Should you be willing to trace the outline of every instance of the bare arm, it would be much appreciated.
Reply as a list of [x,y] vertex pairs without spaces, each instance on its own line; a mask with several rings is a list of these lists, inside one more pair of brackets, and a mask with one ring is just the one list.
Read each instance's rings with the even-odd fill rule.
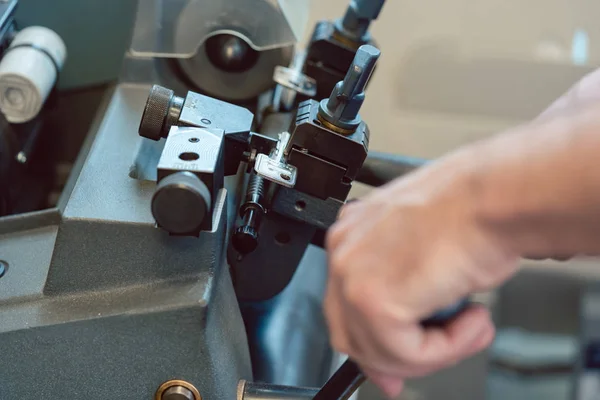
[[327,242],[330,270],[325,309],[334,347],[354,358],[373,381],[391,396],[399,393],[405,378],[425,375],[453,364],[487,347],[494,338],[494,327],[488,312],[483,307],[473,307],[444,329],[422,329],[420,320],[472,293],[500,285],[518,269],[520,256],[555,257],[600,253],[600,70],[585,79],[538,118],[530,123],[462,148],[417,171],[374,191],[361,201],[347,205],[328,235]]
[[481,222],[506,237],[519,255],[566,256],[577,254],[600,254],[600,103],[592,103],[528,125],[473,146],[465,155],[473,160],[473,184],[478,200],[478,214]]

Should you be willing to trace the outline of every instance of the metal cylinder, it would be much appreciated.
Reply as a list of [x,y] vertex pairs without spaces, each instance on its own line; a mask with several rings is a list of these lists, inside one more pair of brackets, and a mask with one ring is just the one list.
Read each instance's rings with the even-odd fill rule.
[[311,388],[294,387],[261,383],[257,383],[242,381],[238,391],[238,400],[309,400],[313,398],[319,389]]
[[158,140],[162,137],[166,137],[171,126],[177,123],[183,107],[184,99],[176,96],[172,90],[162,87],[158,85],[154,85],[151,89],[144,109],[139,128],[139,135],[154,140]]
[[193,392],[189,389],[182,386],[173,386],[166,390],[162,395],[161,400],[200,400],[195,397]]
[[320,102],[319,115],[319,119],[339,128],[353,132],[361,122],[359,112],[365,98],[365,89],[381,53],[378,49],[370,45],[364,45],[359,48],[349,69],[343,81],[339,82],[335,87],[328,99],[324,99]]
[[195,175],[187,171],[183,171],[168,176],[164,178],[158,183],[156,191],[152,199],[151,207],[152,213],[158,225],[172,234],[184,234],[197,233],[200,229],[204,220],[211,210],[211,199],[210,192],[206,185]]

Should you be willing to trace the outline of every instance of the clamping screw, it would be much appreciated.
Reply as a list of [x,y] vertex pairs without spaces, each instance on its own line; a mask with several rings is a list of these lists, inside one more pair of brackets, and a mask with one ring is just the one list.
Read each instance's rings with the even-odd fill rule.
[[351,65],[343,81],[337,83],[328,99],[324,99],[320,102],[318,118],[324,123],[340,130],[344,133],[350,133],[354,132],[361,122],[359,111],[365,99],[365,89],[380,56],[380,51],[372,45],[364,45],[359,48]]
[[369,38],[369,28],[372,21],[377,19],[384,5],[385,0],[351,0],[350,4],[343,18],[336,22],[336,29],[342,34],[352,41],[366,43]]
[[177,123],[184,103],[184,99],[176,96],[172,90],[162,87],[158,85],[154,85],[151,89],[144,109],[139,128],[139,135],[146,138],[157,141],[167,136],[171,126]]
[[258,245],[259,234],[258,234],[262,218],[266,211],[262,203],[264,200],[264,192],[265,184],[263,178],[255,174],[252,174],[249,181],[247,190],[245,203],[241,206],[240,211],[243,221],[241,226],[237,228],[232,238],[233,247],[241,254],[248,254],[254,251]]

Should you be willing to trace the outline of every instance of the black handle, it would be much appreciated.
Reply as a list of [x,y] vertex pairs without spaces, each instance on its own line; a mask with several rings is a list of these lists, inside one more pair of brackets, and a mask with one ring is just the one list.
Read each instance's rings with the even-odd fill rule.
[[[357,364],[348,358],[342,365],[325,384],[312,400],[348,400],[366,379],[366,377]],[[422,322],[423,326],[428,327],[438,327],[443,326],[463,312],[469,305],[469,299],[464,299],[454,305],[443,310],[428,318]]]
[[355,180],[364,184],[376,187],[382,186],[401,176],[402,176],[430,162],[424,159],[374,151],[369,151],[368,155],[359,172]]

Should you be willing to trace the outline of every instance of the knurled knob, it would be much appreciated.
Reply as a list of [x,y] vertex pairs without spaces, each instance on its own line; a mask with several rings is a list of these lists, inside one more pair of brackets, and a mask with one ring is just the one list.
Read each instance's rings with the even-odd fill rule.
[[166,137],[168,133],[165,128],[166,119],[167,119],[174,95],[174,91],[155,84],[151,89],[144,109],[139,128],[139,135],[156,141],[160,140],[162,137]]
[[211,208],[211,197],[208,187],[195,175],[190,172],[184,171],[167,176],[158,183],[156,191],[152,199],[151,210],[156,222],[159,226],[172,234],[179,235],[197,234],[200,230],[203,222],[209,215]]

